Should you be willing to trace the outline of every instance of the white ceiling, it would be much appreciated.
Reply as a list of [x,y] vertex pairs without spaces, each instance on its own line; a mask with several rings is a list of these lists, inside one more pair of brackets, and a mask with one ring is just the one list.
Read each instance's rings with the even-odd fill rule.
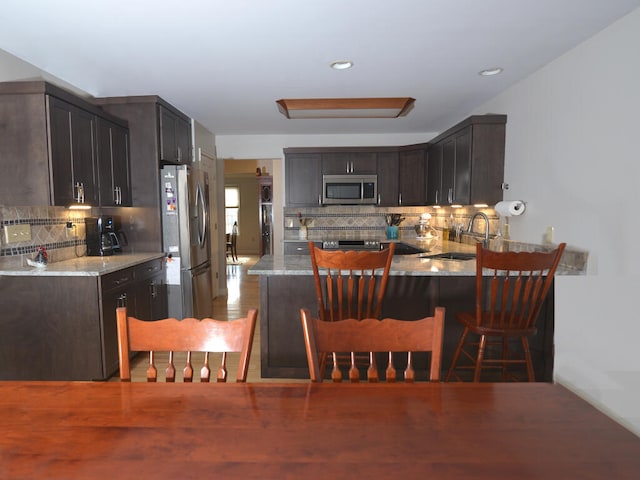
[[[506,88],[521,80],[639,6],[640,0],[174,0],[3,0],[0,9],[0,48],[97,97],[154,94],[164,98],[217,134],[421,133],[441,131]],[[274,100],[282,98],[331,97],[381,97],[406,95],[416,98],[415,108],[405,117],[396,119],[288,120],[278,110]],[[329,69],[332,60],[352,60],[356,66],[346,72]],[[477,72],[487,67],[504,67],[503,75],[481,78]]]

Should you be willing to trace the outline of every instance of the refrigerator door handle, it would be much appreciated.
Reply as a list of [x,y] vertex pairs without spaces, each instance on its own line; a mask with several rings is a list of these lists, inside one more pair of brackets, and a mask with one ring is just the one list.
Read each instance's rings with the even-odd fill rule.
[[199,183],[197,187],[196,196],[195,208],[197,212],[199,205],[201,210],[201,216],[199,220],[198,226],[199,230],[198,235],[198,239],[200,247],[204,247],[206,239],[207,229],[207,209],[206,200],[204,196],[203,189]]

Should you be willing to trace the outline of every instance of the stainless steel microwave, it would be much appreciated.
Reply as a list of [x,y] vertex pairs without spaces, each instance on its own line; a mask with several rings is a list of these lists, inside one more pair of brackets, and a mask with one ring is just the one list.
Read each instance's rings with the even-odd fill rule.
[[351,174],[347,175],[323,175],[323,194],[322,196],[323,204],[352,205],[373,204],[377,204],[377,175],[364,175]]

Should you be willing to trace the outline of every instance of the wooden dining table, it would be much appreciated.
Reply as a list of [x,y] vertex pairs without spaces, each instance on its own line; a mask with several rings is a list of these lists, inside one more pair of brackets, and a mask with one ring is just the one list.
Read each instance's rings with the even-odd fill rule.
[[551,384],[452,383],[335,385],[328,383],[185,384],[96,382],[5,382],[0,382],[0,479],[208,479],[249,478],[272,479],[359,478],[506,479],[640,479],[640,438],[562,386]]

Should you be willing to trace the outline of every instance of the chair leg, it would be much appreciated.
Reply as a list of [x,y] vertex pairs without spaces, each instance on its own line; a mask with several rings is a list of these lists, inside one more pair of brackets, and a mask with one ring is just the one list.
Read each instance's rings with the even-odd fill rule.
[[530,352],[528,340],[526,336],[522,336],[521,339],[524,352],[529,382],[534,382],[535,378],[533,366]]
[[461,352],[467,336],[469,332],[468,328],[465,327],[463,332],[458,343],[449,369],[447,373],[444,382],[448,382],[455,369]]
[[482,365],[484,358],[484,353],[486,345],[486,335],[481,335],[479,343],[477,357],[474,372],[474,382],[480,382],[480,376]]

